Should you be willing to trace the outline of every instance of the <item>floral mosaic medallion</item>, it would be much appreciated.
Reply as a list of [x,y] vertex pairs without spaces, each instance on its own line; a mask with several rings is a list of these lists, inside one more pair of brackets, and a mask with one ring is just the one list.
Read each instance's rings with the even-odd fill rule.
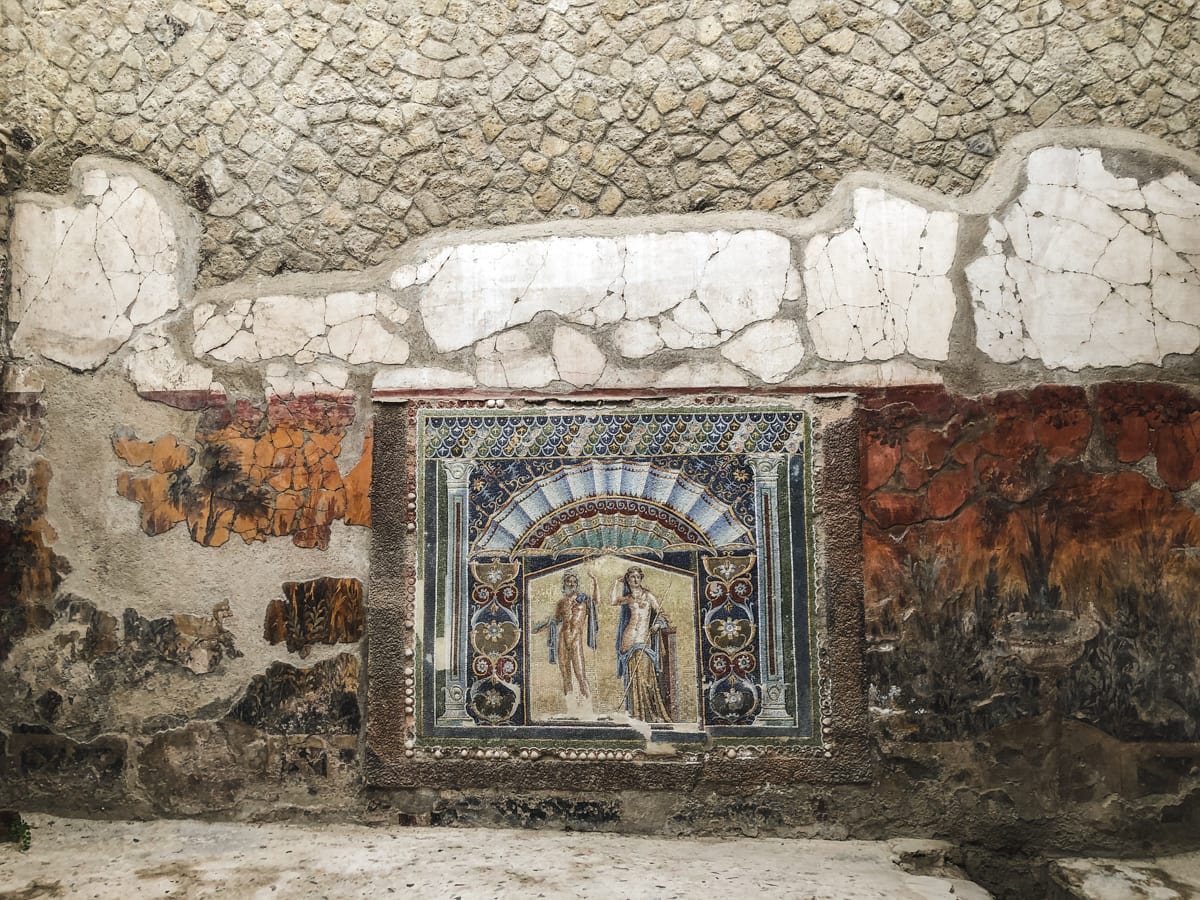
[[812,634],[809,416],[799,408],[781,406],[553,408],[505,408],[417,407],[411,417],[415,519],[414,656],[421,660],[413,701],[414,746],[448,748],[485,746],[629,748],[662,745],[818,744],[814,730],[814,642]]

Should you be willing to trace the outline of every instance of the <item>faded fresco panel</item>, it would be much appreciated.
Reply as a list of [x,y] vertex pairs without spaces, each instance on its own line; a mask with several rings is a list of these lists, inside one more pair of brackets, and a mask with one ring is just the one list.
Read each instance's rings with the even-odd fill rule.
[[183,521],[192,539],[203,546],[219,547],[236,534],[246,543],[289,534],[297,547],[328,549],[332,523],[370,525],[369,497],[371,441],[369,425],[360,462],[343,476],[338,464],[344,439],[356,413],[350,392],[269,398],[265,410],[245,401],[207,406],[199,418],[194,443],[168,434],[154,440],[139,440],[131,429],[123,428],[113,435],[113,451],[131,468],[118,476],[117,493],[141,506],[141,526],[149,536],[167,532]]
[[[1084,388],[1049,386],[974,399],[953,396],[939,390],[888,392],[869,403],[863,435],[865,598],[871,702],[887,736],[912,740],[967,740],[1014,723],[1079,723],[1125,742],[1192,742],[1200,740],[1200,638],[1194,607],[1200,584],[1200,522],[1192,492],[1198,475],[1193,424],[1200,419],[1200,397],[1176,386],[1124,383]],[[1155,468],[1136,464],[1152,452]]]

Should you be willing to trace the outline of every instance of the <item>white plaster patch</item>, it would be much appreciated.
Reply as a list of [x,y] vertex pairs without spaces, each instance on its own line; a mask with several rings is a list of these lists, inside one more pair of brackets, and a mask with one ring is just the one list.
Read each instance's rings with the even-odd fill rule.
[[213,373],[209,368],[181,357],[173,342],[160,325],[156,324],[144,330],[130,342],[130,352],[125,361],[126,374],[140,393],[149,394],[164,392],[198,392],[223,393],[223,387],[213,381]]
[[198,355],[209,353],[228,344],[242,328],[252,303],[251,299],[243,299],[233,304],[229,309],[219,313],[213,304],[205,303],[198,304],[193,310],[192,315],[195,337],[193,343],[193,351]]
[[431,253],[417,264],[405,265],[400,267],[393,271],[389,278],[389,284],[395,290],[399,291],[414,286],[422,286],[428,284],[450,257],[453,248],[442,248]]
[[1177,171],[1146,186],[1142,192],[1146,200],[1146,205],[1152,212],[1187,218],[1200,217],[1200,186],[1181,172]]
[[707,260],[718,252],[717,236],[713,234],[676,232],[664,234],[632,235],[625,240],[625,260],[622,274],[625,280],[624,297],[627,317],[631,319],[649,318],[663,313],[695,294],[701,282]]
[[404,364],[409,356],[409,344],[401,337],[390,333],[373,317],[363,317],[344,322],[331,328],[327,336],[329,354],[353,365],[371,363],[389,365]]
[[626,368],[612,365],[608,366],[596,386],[600,388],[670,388],[693,387],[715,388],[726,387],[741,387],[749,384],[749,380],[744,373],[729,363],[720,360],[710,361],[697,360],[684,363],[663,371],[643,368]]
[[[773,317],[787,294],[795,295],[795,285],[789,285],[790,245],[782,236],[760,230],[736,232],[674,233],[617,238],[597,237],[542,238],[504,243],[470,244],[452,248],[421,294],[420,309],[427,332],[439,352],[455,351],[503,330],[529,322],[540,312],[551,312],[585,327],[655,317],[693,298],[720,330],[736,331],[751,323]],[[392,286],[408,285],[419,267],[393,275]]]
[[475,346],[475,354],[477,358],[476,379],[481,386],[508,388],[543,388],[559,378],[553,356],[535,349],[524,331],[512,330],[480,342]]
[[337,394],[345,392],[349,381],[349,375],[346,369],[328,362],[319,362],[300,371],[294,371],[287,363],[273,362],[267,365],[264,374],[264,389],[268,398],[274,396],[278,397]]
[[844,385],[882,387],[910,385],[942,384],[943,380],[940,374],[903,359],[897,359],[873,363],[852,364],[837,370],[836,379],[832,378],[828,370],[812,369],[785,381],[786,386],[828,386],[833,382]]
[[664,345],[656,327],[646,320],[622,321],[613,331],[613,340],[622,356],[631,359],[638,359],[646,357],[662,349]]
[[1077,183],[1079,157],[1077,152],[1063,147],[1044,147],[1031,153],[1027,162],[1026,169],[1029,182],[1033,184],[1073,186]]
[[128,175],[113,174],[94,164],[80,172],[77,202],[52,206],[42,197],[19,194],[13,207],[10,247],[12,290],[9,317],[16,325],[12,340],[13,352],[21,356],[39,355],[79,370],[95,369],[131,337],[135,326],[155,321],[180,304],[178,231],[172,218],[146,186]]
[[300,353],[313,339],[325,334],[327,326],[325,320],[326,303],[324,297],[306,297],[283,295],[258,298],[253,305],[251,330],[260,360],[278,357],[293,357]]
[[[404,325],[409,321],[411,314],[408,308],[404,306],[392,295],[385,293],[374,294],[377,315],[382,319],[398,325]],[[330,294],[328,300],[328,304],[333,304],[336,295]]]
[[421,295],[420,307],[425,327],[437,350],[443,352],[459,349],[504,329],[530,321],[539,311],[553,311],[567,318],[596,306],[606,295],[607,286],[615,276],[619,261],[617,241],[597,238],[553,238],[534,241],[464,245],[452,249],[447,260]]
[[603,352],[589,336],[572,328],[561,326],[554,331],[551,345],[552,353],[559,377],[577,388],[589,387],[599,379],[605,368],[607,361]]
[[685,388],[698,386],[727,387],[739,387],[748,385],[749,381],[743,373],[733,366],[720,361],[689,361],[662,372],[651,379],[652,386],[663,388]]
[[1089,196],[1096,198],[1112,207],[1124,210],[1138,210],[1144,206],[1143,197],[1138,181],[1133,178],[1122,178],[1115,176],[1105,168],[1100,150],[1093,148],[1078,150],[1077,179],[1076,185]]
[[332,327],[360,318],[374,316],[377,310],[377,294],[373,292],[337,292],[327,295],[325,303],[325,323]]
[[981,255],[966,266],[979,348],[999,363],[1038,358],[1048,367],[1078,370],[1089,367],[1159,364],[1170,353],[1193,353],[1200,347],[1200,274],[1189,254],[1200,253],[1200,187],[1180,172],[1141,186],[1132,178],[1118,178],[1106,170],[1099,150],[1053,147],[1035,151],[1028,160],[1029,185],[1011,205],[990,220]]
[[780,382],[803,361],[804,351],[799,326],[795,321],[778,319],[754,324],[723,346],[721,352],[724,357],[753,374],[762,381],[773,384]]
[[469,372],[424,366],[410,366],[402,368],[381,370],[374,376],[372,388],[373,393],[397,391],[466,389],[475,387],[475,379]]
[[737,331],[749,324],[775,315],[784,296],[790,259],[790,244],[781,237],[764,231],[747,231],[730,234],[717,233],[718,252],[707,261],[697,295],[718,329]]
[[863,188],[854,192],[854,226],[835,235],[818,235],[809,241],[804,256],[804,283],[808,299],[806,316],[818,355],[833,362],[888,359],[906,353],[927,359],[946,360],[949,350],[949,336],[955,313],[955,297],[948,273],[954,260],[959,218],[955,213],[932,211],[879,190]]
[[1156,221],[1163,238],[1169,247],[1177,253],[1192,255],[1200,254],[1200,215],[1189,218],[1178,217],[1166,214],[1157,214]]
[[219,314],[213,304],[201,303],[193,310],[193,323],[196,333],[193,349],[197,355],[206,354],[222,362],[255,361],[288,358],[306,367],[322,356],[330,356],[352,365],[378,364],[395,365],[407,362],[410,350],[407,340],[389,330],[383,322],[403,324],[408,318],[408,312],[389,298],[374,292],[335,292],[324,296],[275,295],[237,301]]
[[682,349],[686,348],[701,349],[716,346],[731,335],[728,330],[718,331],[716,324],[705,306],[695,297],[690,297],[678,304],[668,316],[664,316],[659,324],[659,337],[669,349]]

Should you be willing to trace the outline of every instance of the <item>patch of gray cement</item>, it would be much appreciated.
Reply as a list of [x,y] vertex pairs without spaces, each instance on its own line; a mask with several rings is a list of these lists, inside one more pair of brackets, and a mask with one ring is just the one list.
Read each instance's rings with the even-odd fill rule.
[[321,897],[330,898],[416,896],[423,898],[564,897],[588,898],[758,896],[830,900],[987,900],[991,896],[976,884],[957,878],[910,874],[897,864],[912,842],[790,841],[776,839],[682,840],[584,833],[412,828],[399,830],[348,825],[299,826],[211,823],[183,820],[136,823],[62,819],[39,815],[27,817],[33,829],[32,849],[21,853],[13,844],[0,844],[0,897],[130,898],[135,897]]

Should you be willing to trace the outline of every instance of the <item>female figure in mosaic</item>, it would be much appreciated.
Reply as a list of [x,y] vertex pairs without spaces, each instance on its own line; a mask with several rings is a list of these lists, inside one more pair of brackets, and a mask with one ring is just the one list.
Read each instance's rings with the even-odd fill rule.
[[620,581],[614,582],[611,603],[620,607],[616,646],[618,662],[617,675],[623,679],[625,707],[632,717],[648,722],[671,722],[659,685],[658,674],[661,669],[657,633],[670,626],[661,610],[658,598],[643,586],[644,571],[635,566],[628,569]]

